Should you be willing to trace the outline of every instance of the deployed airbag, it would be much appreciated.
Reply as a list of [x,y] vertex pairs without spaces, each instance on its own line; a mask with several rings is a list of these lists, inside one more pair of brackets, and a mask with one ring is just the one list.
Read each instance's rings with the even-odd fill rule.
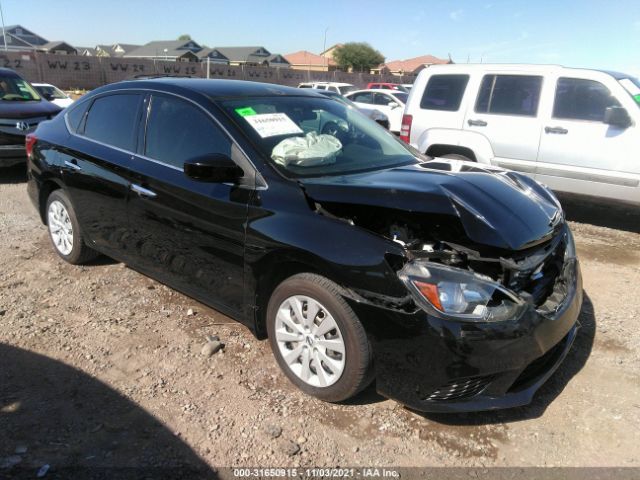
[[334,163],[336,156],[342,149],[342,145],[340,141],[332,135],[310,132],[303,137],[297,136],[284,139],[274,147],[271,157],[277,163],[286,167],[290,165],[302,167],[309,167]]

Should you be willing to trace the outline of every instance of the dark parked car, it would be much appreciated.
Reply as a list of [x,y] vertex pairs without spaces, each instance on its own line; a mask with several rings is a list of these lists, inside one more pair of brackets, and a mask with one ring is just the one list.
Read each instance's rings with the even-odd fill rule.
[[0,67],[0,167],[6,167],[26,162],[25,147],[25,137],[27,133],[32,132],[39,123],[52,118],[59,112],[61,108],[43,99],[29,83],[12,70]]
[[[239,320],[261,338],[268,337],[278,363],[290,380],[305,392],[331,402],[351,397],[375,379],[378,392],[425,411],[461,411],[500,408],[526,404],[562,361],[574,340],[582,297],[581,279],[573,241],[559,204],[551,192],[525,175],[453,161],[426,161],[400,141],[351,108],[311,91],[251,82],[193,79],[161,79],[123,82],[94,90],[52,121],[43,123],[29,139],[28,191],[49,232],[55,251],[71,264],[87,261],[100,251]],[[329,119],[344,126],[328,134],[321,131]]]

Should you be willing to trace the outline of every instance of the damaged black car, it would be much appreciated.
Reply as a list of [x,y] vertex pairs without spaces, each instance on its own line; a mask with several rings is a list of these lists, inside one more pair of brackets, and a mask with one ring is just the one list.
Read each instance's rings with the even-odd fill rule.
[[484,410],[525,405],[565,359],[576,335],[582,299],[581,279],[573,238],[556,197],[545,187],[521,174],[461,161],[424,158],[352,107],[310,91],[254,82],[166,78],[122,82],[95,90],[54,120],[43,123],[27,138],[29,193],[48,231],[55,251],[67,262],[81,264],[103,253],[242,322],[260,338],[268,338],[275,357],[284,374],[304,392],[330,402],[346,401],[374,381],[378,392],[420,411],[448,412]]

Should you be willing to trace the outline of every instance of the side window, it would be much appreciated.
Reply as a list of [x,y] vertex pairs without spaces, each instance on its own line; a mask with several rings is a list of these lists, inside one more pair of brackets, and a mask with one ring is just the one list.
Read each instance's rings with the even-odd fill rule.
[[600,122],[604,120],[605,111],[607,107],[616,106],[620,106],[619,102],[611,94],[607,87],[599,82],[585,79],[569,78],[559,78],[557,83],[555,97],[553,113],[553,118],[583,120]]
[[81,124],[85,117],[85,115],[91,103],[90,101],[84,101],[73,105],[66,114],[67,122],[69,127],[72,132],[77,132],[81,130],[82,126]]
[[219,128],[203,111],[187,102],[176,98],[160,96],[153,96],[147,125],[144,155],[148,157],[182,169],[186,160],[200,156],[213,153],[231,154],[231,142]]
[[469,75],[433,75],[429,80],[421,100],[420,105],[421,109],[448,111],[458,111],[467,85],[469,80]]
[[475,108],[476,113],[485,113],[536,117],[542,84],[542,76],[510,75],[485,75],[482,81]]
[[141,96],[137,94],[114,94],[97,98],[90,107],[83,132],[84,136],[103,143],[129,151],[135,151],[137,134],[138,116]]
[[372,104],[373,102],[373,93],[371,92],[364,92],[353,95],[352,98],[351,96],[352,101],[362,103]]
[[391,102],[395,100],[387,95],[380,93],[375,93],[374,98],[374,104],[377,105],[386,106]]

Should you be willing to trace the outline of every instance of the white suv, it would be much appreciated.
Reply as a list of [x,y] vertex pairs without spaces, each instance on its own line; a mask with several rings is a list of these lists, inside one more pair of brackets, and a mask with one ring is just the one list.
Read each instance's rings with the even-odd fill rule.
[[557,191],[592,196],[640,205],[640,82],[629,75],[603,71],[536,65],[460,65],[430,66],[418,75],[407,101],[400,137],[425,154],[472,160],[526,173]]
[[330,91],[344,95],[348,93],[358,89],[353,85],[348,83],[334,82],[306,82],[298,84],[298,88],[310,88]]

